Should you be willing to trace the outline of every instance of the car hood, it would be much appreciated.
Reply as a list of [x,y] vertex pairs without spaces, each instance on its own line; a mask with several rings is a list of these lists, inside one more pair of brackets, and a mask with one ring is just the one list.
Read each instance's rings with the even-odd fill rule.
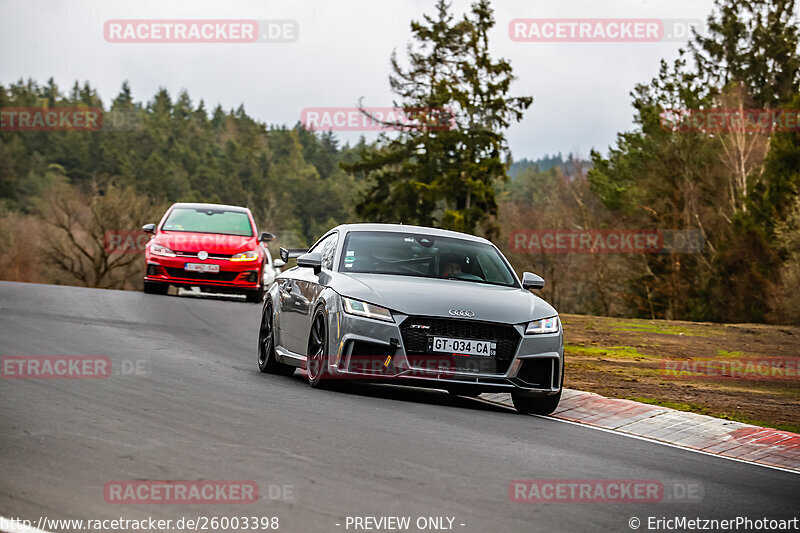
[[243,251],[255,249],[258,241],[255,237],[247,237],[232,235],[187,232],[161,231],[152,240],[174,251],[194,253],[205,251],[211,254],[235,254]]
[[521,323],[557,315],[555,309],[542,299],[521,288],[505,287],[451,279],[437,279],[377,274],[342,274],[334,287],[341,295],[376,304],[409,315],[451,317],[450,310],[468,310],[474,313],[474,320],[509,323]]

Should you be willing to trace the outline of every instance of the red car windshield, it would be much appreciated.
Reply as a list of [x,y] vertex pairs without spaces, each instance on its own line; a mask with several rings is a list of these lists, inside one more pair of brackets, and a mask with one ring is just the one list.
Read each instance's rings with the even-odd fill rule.
[[248,216],[246,212],[212,209],[174,208],[171,212],[161,229],[167,231],[206,233],[233,235],[248,237],[253,237],[253,230]]

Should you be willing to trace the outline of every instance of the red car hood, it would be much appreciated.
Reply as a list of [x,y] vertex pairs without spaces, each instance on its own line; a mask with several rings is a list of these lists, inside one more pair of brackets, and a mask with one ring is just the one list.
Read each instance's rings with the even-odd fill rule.
[[233,254],[257,248],[257,238],[231,235],[187,232],[161,231],[152,240],[174,251],[196,253],[204,250],[210,254]]

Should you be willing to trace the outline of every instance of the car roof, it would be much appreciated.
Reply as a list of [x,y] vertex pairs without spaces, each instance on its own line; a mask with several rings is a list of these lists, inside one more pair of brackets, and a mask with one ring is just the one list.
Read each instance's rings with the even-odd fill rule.
[[399,224],[361,223],[356,224],[345,224],[338,226],[336,229],[346,232],[373,231],[380,231],[402,233],[414,233],[457,238],[491,244],[487,239],[464,233],[436,228],[420,226]]
[[244,207],[220,204],[206,203],[174,203],[172,208],[203,209],[216,209],[236,212],[249,213],[249,209]]

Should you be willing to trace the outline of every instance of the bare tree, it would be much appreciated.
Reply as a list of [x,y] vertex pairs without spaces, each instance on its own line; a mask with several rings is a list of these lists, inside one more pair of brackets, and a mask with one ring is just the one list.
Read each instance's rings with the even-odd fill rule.
[[38,234],[42,223],[37,217],[7,210],[0,207],[0,247],[4,251],[0,255],[0,279],[9,281],[32,282],[47,282],[46,278],[42,274],[42,263],[37,249],[31,245],[30,236]]
[[45,233],[42,240],[43,252],[54,266],[71,279],[87,287],[112,288],[124,288],[139,285],[135,277],[142,267],[140,255],[135,248],[122,250],[108,245],[110,236],[123,234],[131,235],[150,219],[154,210],[148,199],[140,195],[132,188],[120,188],[111,183],[101,186],[94,182],[87,193],[62,182],[50,188],[38,206],[45,224]]
[[[772,124],[764,125],[759,121],[750,124],[752,110],[748,110],[745,105],[748,100],[745,89],[734,85],[719,99],[722,104],[726,121],[730,120],[719,137],[723,150],[722,161],[730,173],[729,182],[729,191],[732,213],[747,210],[748,178],[752,175],[759,177],[764,171],[763,163],[768,151]],[[769,110],[765,110],[764,116],[769,116]]]

